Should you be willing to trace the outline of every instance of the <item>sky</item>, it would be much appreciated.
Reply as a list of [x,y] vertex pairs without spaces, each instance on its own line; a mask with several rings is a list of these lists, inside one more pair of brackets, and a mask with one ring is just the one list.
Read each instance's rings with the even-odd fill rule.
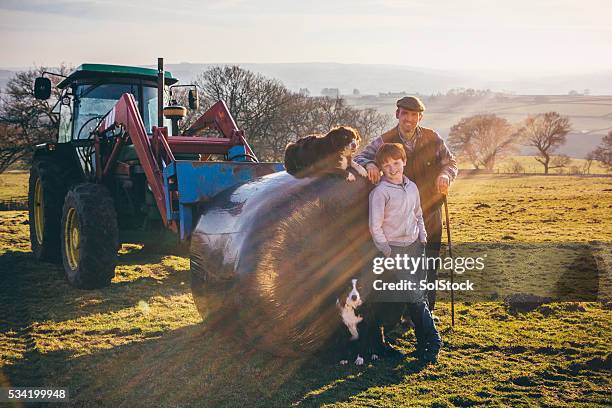
[[402,65],[447,70],[517,72],[533,75],[601,72],[612,69],[612,0],[523,0],[501,1],[477,0],[452,1],[418,0],[327,0],[295,1],[219,0],[54,0],[0,0],[0,67],[56,66],[62,63],[78,65],[84,62],[132,65],[155,65],[158,57],[164,57],[167,63],[236,63],[325,62]]

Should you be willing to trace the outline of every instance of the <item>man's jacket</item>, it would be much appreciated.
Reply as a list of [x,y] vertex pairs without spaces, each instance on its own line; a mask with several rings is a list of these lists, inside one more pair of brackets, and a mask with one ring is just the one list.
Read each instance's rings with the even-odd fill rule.
[[456,160],[441,137],[432,129],[417,127],[413,140],[409,141],[405,140],[400,134],[398,125],[375,139],[359,154],[355,157],[355,161],[365,167],[369,163],[374,161],[376,153],[383,143],[399,143],[404,146],[407,156],[407,164],[404,170],[404,174],[417,185],[420,195],[421,204],[425,218],[430,213],[439,209],[443,201],[443,195],[438,192],[436,186],[436,180],[439,175],[445,174],[449,176],[450,181],[454,180],[458,173]]

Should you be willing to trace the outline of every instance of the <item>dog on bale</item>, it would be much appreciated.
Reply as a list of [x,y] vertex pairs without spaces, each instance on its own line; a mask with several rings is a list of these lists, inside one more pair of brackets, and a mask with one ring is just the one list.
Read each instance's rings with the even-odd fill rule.
[[367,171],[351,158],[357,149],[361,139],[357,130],[349,127],[340,126],[332,129],[325,135],[310,135],[288,144],[285,150],[284,164],[288,173],[297,177],[303,177],[327,174],[343,174],[348,181],[355,181],[355,176],[347,171],[351,166],[361,177],[367,177]]

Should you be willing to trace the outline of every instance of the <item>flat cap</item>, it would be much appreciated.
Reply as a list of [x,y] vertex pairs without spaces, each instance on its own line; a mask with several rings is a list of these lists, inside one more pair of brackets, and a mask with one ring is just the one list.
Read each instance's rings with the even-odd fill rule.
[[425,111],[425,106],[421,100],[417,97],[412,96],[408,96],[400,99],[396,102],[397,107],[412,111],[421,112]]

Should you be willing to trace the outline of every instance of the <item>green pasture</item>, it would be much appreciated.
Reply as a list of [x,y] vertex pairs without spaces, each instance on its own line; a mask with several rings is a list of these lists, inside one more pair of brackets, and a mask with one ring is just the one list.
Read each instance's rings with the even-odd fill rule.
[[[110,287],[88,292],[69,287],[58,265],[35,261],[30,251],[27,211],[0,211],[0,386],[53,386],[70,388],[70,406],[166,407],[271,406],[429,406],[440,407],[495,406],[522,407],[609,406],[612,389],[612,307],[609,282],[612,265],[612,177],[481,175],[458,179],[448,200],[457,256],[486,254],[491,294],[496,287],[490,276],[502,277],[511,287],[526,288],[531,274],[569,270],[580,271],[598,279],[596,299],[547,303],[525,313],[510,313],[500,293],[490,299],[464,299],[456,304],[456,326],[450,327],[450,304],[444,296],[435,311],[441,320],[439,328],[445,344],[438,365],[422,366],[413,357],[387,358],[361,368],[340,366],[326,354],[282,359],[253,349],[246,340],[220,328],[213,330],[202,323],[191,298],[188,255],[181,252],[167,253],[135,243],[122,244],[116,276]],[[27,175],[2,175],[2,195],[24,195]],[[412,329],[397,329],[393,334],[393,344],[402,351],[410,352],[415,348]]]

